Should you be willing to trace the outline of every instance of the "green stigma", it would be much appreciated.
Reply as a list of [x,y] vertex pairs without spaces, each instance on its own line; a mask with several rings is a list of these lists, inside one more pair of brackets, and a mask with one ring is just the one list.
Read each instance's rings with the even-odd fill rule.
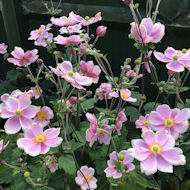
[[123,154],[120,154],[118,157],[119,160],[122,161],[123,161],[125,157],[124,156]]
[[69,71],[68,74],[71,78],[72,77],[74,73],[71,71]]
[[16,110],[16,112],[15,112],[18,117],[21,113],[21,110]]
[[154,152],[156,152],[160,149],[159,148],[158,146],[154,146],[153,149]]
[[167,120],[167,122],[165,122],[169,125],[172,124],[172,120]]
[[184,48],[183,50],[182,48],[182,53],[186,53],[187,51],[188,50]]
[[81,33],[80,36],[80,38],[83,38],[84,37],[84,33]]
[[173,57],[174,60],[177,60],[178,58],[177,54],[176,56],[175,54]]
[[86,15],[85,20],[89,20],[90,18],[91,17],[87,16]]

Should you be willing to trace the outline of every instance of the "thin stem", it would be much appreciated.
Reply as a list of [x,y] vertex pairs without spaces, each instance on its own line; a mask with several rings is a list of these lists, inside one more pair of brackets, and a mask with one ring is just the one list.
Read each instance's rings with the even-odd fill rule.
[[155,15],[153,15],[152,19],[154,23],[156,20],[156,18],[159,12],[160,11],[158,11],[161,0],[158,0],[157,3],[155,11]]
[[190,70],[189,70],[186,75],[182,83],[181,87],[183,87],[190,73]]
[[92,49],[94,47],[97,42],[99,38],[99,36],[97,35],[92,45]]
[[60,0],[56,8],[57,9],[58,9],[62,1],[63,0]]

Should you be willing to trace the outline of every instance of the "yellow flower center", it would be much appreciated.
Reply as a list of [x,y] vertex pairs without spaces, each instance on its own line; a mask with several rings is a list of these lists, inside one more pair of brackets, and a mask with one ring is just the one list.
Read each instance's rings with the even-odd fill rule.
[[68,74],[71,78],[72,77],[74,73],[71,71],[69,71]]
[[124,92],[122,92],[121,95],[123,98],[127,99],[128,97],[126,93]]
[[16,110],[15,112],[18,117],[21,113],[21,110]]
[[34,141],[38,143],[41,143],[45,141],[46,137],[42,132],[41,134],[37,135],[34,137]]
[[104,135],[106,133],[104,131],[100,129],[99,132],[99,134]]
[[68,99],[66,102],[67,105],[71,103],[70,102]]
[[51,160],[50,166],[54,168],[56,167],[56,163],[55,160]]
[[149,145],[149,151],[154,154],[157,155],[157,154],[161,154],[163,151],[163,150],[162,146],[158,143],[151,143],[153,144]]
[[189,125],[190,125],[188,121],[186,121],[185,126],[189,127]]
[[34,93],[37,95],[39,94],[39,90],[37,89],[33,91],[35,92]]
[[85,181],[90,182],[90,178],[91,179],[89,175],[87,174],[83,176],[85,177]]
[[173,126],[174,126],[175,122],[174,118],[170,117],[167,117],[169,118],[165,118],[163,121],[163,124],[167,127],[169,128]]
[[146,120],[144,120],[143,123],[144,126],[148,126],[148,121]]
[[45,112],[40,112],[40,114],[39,112],[37,116],[39,121],[40,119],[41,121],[45,120],[47,116]]
[[70,21],[71,20],[67,19],[63,21],[65,22],[66,23]]
[[70,27],[67,28],[70,30],[74,29],[70,26]]
[[2,46],[1,48],[0,46],[0,50],[3,50]]
[[35,32],[38,34],[39,34],[43,31],[42,27],[41,29],[39,29]]

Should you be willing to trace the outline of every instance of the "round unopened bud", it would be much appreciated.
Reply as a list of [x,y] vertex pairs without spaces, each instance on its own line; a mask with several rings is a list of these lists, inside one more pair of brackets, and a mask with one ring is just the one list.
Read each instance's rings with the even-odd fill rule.
[[138,65],[141,64],[141,58],[140,57],[134,61],[134,64]]
[[118,186],[122,186],[123,184],[123,183],[120,179],[117,183]]
[[94,34],[91,34],[90,37],[91,39],[94,38]]
[[168,75],[174,77],[178,74],[178,73],[174,71],[168,70]]
[[31,75],[29,74],[27,74],[26,77],[27,79],[31,79]]
[[43,161],[39,161],[40,164],[43,164]]
[[129,64],[131,62],[131,58],[126,58],[125,61],[126,64]]
[[37,178],[37,181],[38,183],[41,182],[41,178]]
[[70,54],[73,55],[74,55],[76,51],[74,50],[76,49],[71,48],[70,50]]
[[181,86],[181,83],[178,81],[177,80],[174,84],[174,86],[179,87]]
[[53,53],[54,55],[58,55],[59,52],[58,51],[54,51]]
[[159,84],[160,88],[161,87],[165,86],[165,81],[161,81]]
[[163,92],[164,88],[163,87],[159,87],[159,91],[162,92]]
[[121,153],[118,157],[119,160],[122,161],[125,159],[124,155],[122,154]]
[[125,65],[124,68],[126,71],[130,71],[131,70],[131,66],[129,65]]
[[41,59],[37,59],[37,62],[40,67],[43,63],[43,60]]
[[105,116],[105,113],[104,112],[100,112],[100,116]]
[[106,33],[107,27],[106,27],[102,25],[96,28],[96,33],[99,37],[103,37]]
[[55,153],[52,151],[50,151],[49,154],[52,155]]
[[87,49],[87,46],[85,44],[81,44],[80,47],[80,52],[78,53],[82,54],[85,54]]
[[24,171],[24,177],[26,178],[30,177],[30,172],[26,171],[25,173]]
[[20,163],[24,162],[22,161],[24,160],[20,157],[21,158],[18,158],[17,162]]
[[182,53],[186,53],[187,51],[188,50],[184,48],[183,50],[182,48]]
[[87,91],[86,93],[87,97],[91,97],[92,95],[92,91]]
[[75,96],[71,96],[69,99],[70,104],[74,105],[75,104],[77,103],[77,97]]
[[2,160],[0,163],[1,165],[5,165],[6,163],[6,161]]
[[46,80],[50,80],[51,79],[51,75],[50,74],[46,74],[45,77]]
[[79,102],[81,103],[85,100],[83,98],[79,98]]
[[115,125],[113,123],[110,127],[111,130],[114,130],[115,129]]
[[141,100],[144,101],[146,100],[146,96],[144,94],[142,97],[141,95]]
[[81,33],[80,36],[80,38],[83,38],[84,37],[84,33]]

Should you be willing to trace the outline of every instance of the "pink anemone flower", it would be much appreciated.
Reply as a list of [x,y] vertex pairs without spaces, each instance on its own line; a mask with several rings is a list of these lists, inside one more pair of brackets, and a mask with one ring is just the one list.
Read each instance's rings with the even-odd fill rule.
[[143,18],[139,26],[136,25],[135,22],[131,23],[131,35],[134,35],[135,39],[141,43],[147,44],[151,42],[154,43],[158,43],[163,37],[165,33],[165,26],[163,24],[159,23],[152,23],[154,22],[150,19],[152,18]]
[[0,44],[0,54],[5,54],[7,52],[7,48],[8,46],[4,44],[6,43],[1,43],[3,44]]
[[126,111],[124,109],[118,113],[116,120],[116,124],[115,128],[117,131],[118,135],[121,135],[120,131],[122,127],[122,124],[127,121],[127,118],[124,111]]
[[112,89],[112,85],[107,83],[101,83],[101,85],[96,90],[97,95],[100,100],[107,99],[111,99],[112,97],[113,96],[109,94],[113,92]]
[[51,120],[54,116],[52,109],[46,106],[43,106],[45,107],[41,107],[43,108],[38,112],[34,118],[34,121],[42,127],[44,127],[50,123],[50,118]]
[[80,75],[78,72],[74,72],[73,69],[71,62],[67,61],[65,61],[57,66],[59,67],[57,68],[56,69],[50,66],[51,70],[57,75],[60,76],[66,80],[71,83],[72,86],[80,89],[83,89],[82,85],[83,86],[90,86],[92,83],[92,79],[88,77]]
[[57,160],[55,156],[51,156],[49,155],[45,157],[45,164],[49,169],[51,173],[53,173],[58,169],[58,165]]
[[63,27],[59,30],[60,32],[60,34],[66,34],[64,33],[68,34],[67,33],[71,34],[75,33],[79,33],[79,34],[83,32],[82,29],[81,31],[82,26],[79,22],[79,24],[73,25],[74,26]]
[[[113,179],[117,179],[121,178],[123,173],[127,173],[135,169],[135,167],[133,163],[132,164],[133,158],[129,153],[128,151],[123,150],[118,153],[118,155],[115,151],[110,154],[110,160],[107,161],[108,165],[108,169],[107,167],[104,171],[106,173],[106,177],[110,178],[111,177],[115,178]],[[120,168],[117,168],[115,165],[114,161],[119,163],[120,164]]]
[[131,91],[127,89],[121,89],[120,92],[121,99],[124,101],[131,102],[135,102],[138,100],[136,98],[132,98],[131,95]]
[[36,98],[34,99],[36,99],[40,98],[42,91],[42,89],[38,86],[34,86],[36,87],[32,87],[31,89],[33,93],[32,95]]
[[20,131],[21,128],[30,128],[32,123],[32,119],[36,114],[39,110],[40,109],[36,106],[30,105],[31,104],[31,100],[28,96],[24,95],[20,95],[18,99],[14,97],[9,97],[6,101],[5,103],[6,107],[2,109],[1,117],[4,118],[10,118],[5,122],[5,126],[4,126],[6,134],[14,134]]
[[[98,124],[98,122],[94,114],[86,113],[86,116],[88,120],[90,123],[90,127],[91,128],[87,129],[86,134],[86,141],[90,143],[89,146],[92,147],[93,143],[98,140],[102,145],[102,143],[106,144],[110,144],[110,135],[112,131],[106,126],[99,127]],[[103,120],[102,123],[102,125],[106,125],[108,124],[108,120]]]
[[164,104],[165,105],[158,106],[156,110],[151,112],[149,117],[148,118],[148,123],[151,128],[156,131],[162,130],[166,130],[176,139],[180,136],[178,135],[184,133],[187,131],[189,124],[188,120],[190,117],[190,112],[188,108],[187,108],[180,110],[178,108],[170,109],[170,107],[168,105]]
[[85,166],[82,166],[77,172],[77,177],[75,179],[76,184],[79,185],[82,190],[92,189],[91,190],[97,189],[97,179],[93,176],[95,172],[95,170],[93,168]]
[[37,156],[41,154],[46,154],[50,149],[50,147],[55,147],[59,146],[62,142],[63,138],[57,136],[60,134],[60,128],[50,128],[44,131],[43,132],[42,127],[36,124],[34,124],[29,128],[24,130],[24,138],[21,138],[17,140],[17,144],[20,149],[24,149],[24,150],[28,155],[33,156]]
[[130,148],[129,151],[130,151],[132,156],[141,162],[140,164],[141,172],[147,174],[145,175],[150,175],[156,173],[158,169],[159,171],[169,173],[173,173],[173,165],[175,166],[180,165],[184,165],[186,162],[185,157],[182,153],[182,149],[175,147],[175,141],[173,137],[166,132],[168,131],[159,131],[155,133],[153,131],[149,130],[150,131],[145,131],[142,135],[142,139],[138,139],[132,140],[132,144],[133,148]]
[[169,47],[165,50],[164,54],[160,52],[154,52],[154,56],[157,57],[155,58],[162,62],[167,63],[166,66],[168,70],[176,72],[183,72],[185,67],[190,67],[190,54],[182,54],[181,51],[175,50],[174,48],[170,47]]
[[146,114],[145,118],[144,116],[140,116],[138,120],[136,120],[136,128],[139,128],[143,131],[141,132],[145,132],[147,130],[151,130],[151,126],[150,128],[148,121],[149,114]]
[[15,47],[13,51],[11,53],[14,58],[7,58],[8,62],[15,64],[13,65],[21,66],[25,67],[31,64],[32,63],[36,62],[36,60],[37,60],[39,56],[37,55],[38,51],[37,49],[31,50],[24,52],[24,50],[23,49],[19,47]]
[[60,27],[69,26],[75,25],[77,22],[70,17],[67,17],[63,16],[59,18],[55,18],[53,17],[50,19],[52,23],[53,24]]
[[101,71],[100,67],[98,65],[94,65],[93,61],[89,61],[85,62],[86,61],[81,61],[80,64],[81,68],[79,69],[81,69],[80,74],[84,75],[90,78],[92,78],[93,82],[93,83],[97,84],[99,79],[99,74],[100,76]]

